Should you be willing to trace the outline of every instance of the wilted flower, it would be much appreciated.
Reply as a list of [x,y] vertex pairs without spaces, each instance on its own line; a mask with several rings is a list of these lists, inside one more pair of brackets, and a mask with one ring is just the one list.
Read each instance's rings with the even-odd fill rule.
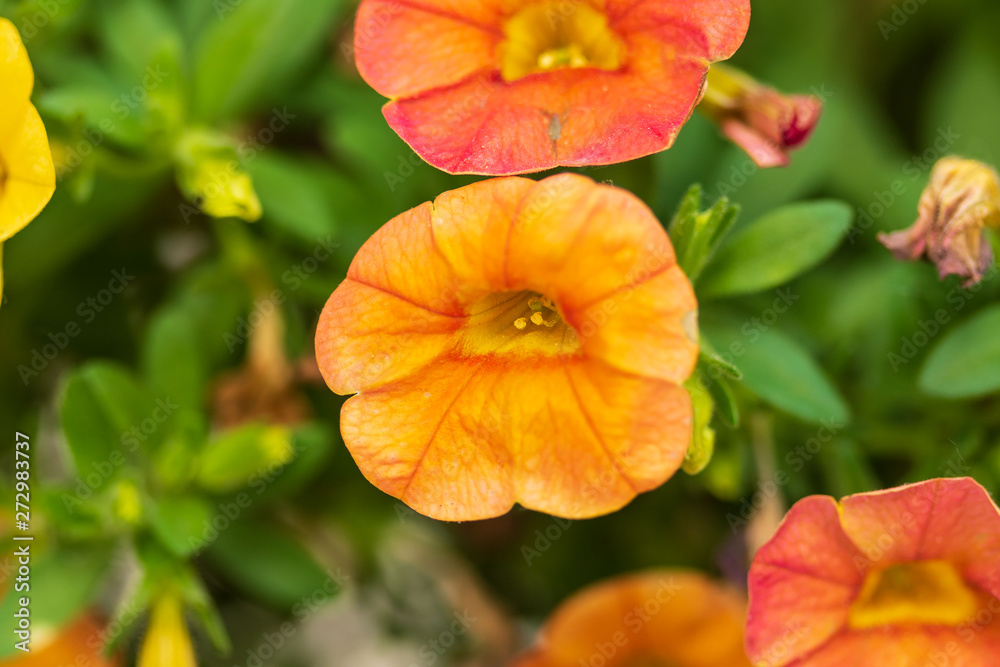
[[567,173],[538,182],[520,178],[494,179],[447,193],[390,221],[362,248],[323,311],[315,341],[319,365],[330,389],[340,394],[359,394],[345,403],[340,421],[344,440],[365,476],[374,484],[427,516],[447,520],[473,520],[501,515],[516,501],[529,508],[573,518],[599,515],[621,508],[637,494],[658,487],[680,467],[691,439],[691,402],[683,386],[697,361],[697,306],[691,284],[678,266],[667,233],[643,203],[625,191]]
[[391,101],[383,111],[391,127],[429,164],[451,173],[508,174],[535,172],[559,166],[601,165],[627,161],[669,148],[701,97],[709,64],[730,57],[743,41],[750,18],[749,0],[483,0],[460,3],[449,0],[362,0],[354,33],[357,68],[368,83]]
[[512,663],[511,667],[673,667],[751,667],[744,651],[743,638],[746,604],[741,595],[692,571],[658,570],[614,579],[588,588],[572,597],[556,610],[543,628],[537,646]]
[[193,646],[184,618],[183,603],[176,594],[167,593],[158,598],[153,605],[148,627],[142,644],[136,667],[197,667]]
[[984,227],[1000,228],[1000,182],[994,168],[980,162],[951,156],[942,159],[933,167],[929,184],[921,197],[918,221],[911,228],[888,234],[880,234],[878,238],[899,260],[914,261],[924,256],[937,266],[941,278],[954,274],[967,278],[966,287],[978,283],[993,263],[993,252],[984,234]]
[[[26,51],[14,24],[0,16],[0,246],[34,219],[49,201],[55,189],[55,171],[45,128],[37,111],[30,101],[34,80],[34,74]],[[2,271],[0,267],[0,294],[3,286]]]
[[785,95],[758,82],[746,74],[732,67],[716,64],[708,72],[708,86],[699,110],[718,124],[725,136],[743,149],[758,166],[765,168],[788,165],[790,151],[803,145],[810,137],[822,114],[822,103],[819,98],[809,95]]
[[1000,649],[1000,513],[985,489],[970,478],[934,480],[873,493],[864,493],[844,498],[839,503],[827,496],[811,496],[791,508],[774,538],[759,550],[750,571],[747,646],[752,661],[757,665],[808,667],[851,665],[861,667],[947,665],[986,667],[995,665]]

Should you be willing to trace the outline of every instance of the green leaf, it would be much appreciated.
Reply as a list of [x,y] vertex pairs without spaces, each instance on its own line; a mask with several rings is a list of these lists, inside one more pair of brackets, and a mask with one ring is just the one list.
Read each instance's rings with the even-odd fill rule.
[[274,223],[284,230],[309,243],[336,233],[337,223],[327,195],[326,181],[331,178],[343,179],[331,169],[303,158],[283,155],[276,151],[263,152],[247,164],[247,170],[250,174],[263,207],[265,219]]
[[252,596],[281,610],[289,610],[306,597],[324,591],[331,598],[339,589],[338,582],[321,568],[307,551],[288,534],[270,525],[246,518],[234,522],[224,530],[206,552],[206,557],[215,564],[220,574]]
[[202,406],[208,375],[196,326],[187,310],[177,305],[160,311],[153,319],[147,333],[142,355],[143,366],[146,378],[154,388],[182,406],[198,409]]
[[[112,560],[109,548],[74,545],[34,556],[31,565],[30,590],[30,608],[33,634],[36,636],[54,631],[71,621],[87,607],[95,603],[99,585]],[[14,616],[21,595],[13,593],[6,594],[0,606],[0,629],[6,637],[14,637],[13,630],[17,621]],[[0,643],[0,658],[21,653],[15,649],[13,640]]]
[[154,406],[146,391],[126,368],[108,362],[94,362],[79,369],[69,377],[64,390],[61,411],[63,429],[80,478],[96,472],[106,480],[114,477],[121,463],[112,460],[112,454],[124,456],[123,451],[139,444],[132,430],[138,427],[143,438],[153,434],[141,431],[143,421],[151,417]]
[[969,398],[995,393],[1000,387],[1000,305],[994,305],[978,313],[974,317],[951,330],[931,352],[920,373],[919,384],[923,391],[932,395],[953,398]]
[[293,75],[302,69],[304,62],[320,51],[332,29],[332,22],[338,9],[344,4],[341,0],[244,0],[238,3],[225,3],[217,22],[211,23],[203,32],[195,52],[194,73],[194,105],[197,117],[207,122],[233,118],[272,100],[280,100],[292,87],[295,82]]
[[156,502],[152,518],[152,529],[163,544],[171,553],[179,558],[184,558],[197,551],[204,543],[206,539],[205,535],[212,519],[211,507],[203,499],[191,496],[161,498]]
[[785,206],[759,219],[741,230],[719,252],[706,271],[699,291],[701,296],[722,297],[758,292],[782,285],[821,262],[831,254],[841,242],[849,229],[853,214],[848,204],[835,201],[821,201]]
[[225,493],[245,487],[253,477],[267,471],[276,471],[290,461],[294,454],[291,432],[286,427],[257,424],[249,424],[225,432],[212,441],[204,450],[197,474],[197,480],[201,487],[215,493]]
[[817,423],[825,420],[838,425],[850,420],[849,408],[844,400],[816,362],[796,341],[773,329],[756,333],[760,336],[752,341],[741,335],[739,325],[730,323],[719,326],[703,326],[703,334],[719,349],[730,350],[743,373],[743,385],[770,404],[806,421]]

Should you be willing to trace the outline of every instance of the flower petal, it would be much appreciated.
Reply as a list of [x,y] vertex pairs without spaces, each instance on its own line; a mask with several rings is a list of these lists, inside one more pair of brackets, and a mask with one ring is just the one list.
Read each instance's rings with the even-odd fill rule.
[[[11,102],[20,101],[28,102],[33,88],[34,77],[26,49],[14,24],[4,17],[0,17],[0,79],[3,83],[5,100],[2,107],[13,106]],[[4,123],[0,123],[1,129]]]
[[629,658],[659,658],[670,664],[682,664],[690,667],[749,666],[742,647],[742,626],[746,604],[737,594],[696,573],[677,570],[655,570],[611,580],[586,589],[566,601],[551,617],[543,630],[538,647],[515,662],[516,667],[592,664],[595,655],[608,656],[609,664],[628,664]]
[[877,630],[847,632],[809,655],[791,664],[790,667],[842,667],[847,664],[862,667],[925,667],[939,665],[950,667],[982,667],[993,664],[1000,650],[1000,620],[986,626],[987,632],[962,632],[948,627],[892,628]]
[[502,2],[478,0],[474,3],[458,0],[363,0],[358,9],[355,31],[355,57],[359,71],[367,82],[382,95],[390,98],[403,97],[454,84],[481,70],[495,68],[496,52],[503,35],[499,27]]
[[487,518],[506,512],[516,500],[527,507],[571,518],[593,516],[619,509],[637,494],[662,484],[680,465],[686,450],[691,418],[689,399],[683,389],[671,384],[625,375],[599,364],[578,360],[540,359],[535,362],[509,366],[499,361],[449,359],[430,364],[422,373],[350,399],[343,408],[341,427],[345,442],[365,476],[378,487],[431,518],[454,521]]
[[750,602],[747,625],[747,650],[752,662],[778,666],[785,665],[823,645],[846,626],[849,606],[856,596],[864,576],[854,563],[861,555],[841,529],[836,502],[827,496],[812,496],[798,502],[789,511],[774,537],[757,552],[749,576]]
[[961,568],[965,577],[990,594],[1000,597],[1000,512],[985,489],[971,478],[932,480],[888,490],[846,497],[841,501],[842,513],[841,521],[846,534],[866,555],[874,566],[883,567],[900,562],[937,559],[951,561]]
[[450,173],[513,174],[535,172],[555,167],[612,164],[642,157],[669,148],[700,98],[707,64],[676,52],[648,35],[638,35],[629,43],[637,64],[618,73],[594,69],[557,70],[532,75],[509,84],[503,81],[497,71],[483,72],[448,87],[391,102],[383,110],[390,125],[414,150],[432,165]]
[[[0,134],[7,130],[6,140],[0,135],[0,157],[7,171],[5,181],[0,184],[0,241],[8,239],[34,219],[50,200],[55,188],[55,170],[45,128],[35,107],[29,103],[22,106],[17,114],[12,111],[13,105],[0,113]],[[13,124],[5,126],[9,122]]]
[[743,42],[749,27],[751,9],[749,0],[688,0],[681,2],[665,2],[661,0],[607,0],[607,9],[612,27],[623,32],[654,29],[663,30],[670,28],[688,33],[690,41],[699,45],[701,56],[712,61],[725,60],[731,57]]

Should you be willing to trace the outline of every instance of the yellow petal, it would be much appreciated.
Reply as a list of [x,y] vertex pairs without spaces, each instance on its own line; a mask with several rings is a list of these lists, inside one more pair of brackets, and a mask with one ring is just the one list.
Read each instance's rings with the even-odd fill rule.
[[19,231],[38,215],[51,198],[55,188],[55,171],[44,125],[35,107],[29,103],[23,106],[18,118],[12,119],[10,112],[0,112],[0,126],[9,119],[13,124],[7,127],[6,140],[0,135],[0,241],[8,239]]

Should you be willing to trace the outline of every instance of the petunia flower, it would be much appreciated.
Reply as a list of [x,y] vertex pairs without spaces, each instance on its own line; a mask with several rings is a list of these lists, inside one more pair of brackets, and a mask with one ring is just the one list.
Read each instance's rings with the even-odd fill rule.
[[[0,254],[4,242],[22,229],[37,216],[51,198],[55,188],[55,171],[44,125],[30,98],[34,83],[34,75],[26,50],[14,25],[7,19],[0,17]],[[0,294],[3,286],[2,267],[0,262]]]
[[545,623],[536,646],[514,661],[512,667],[750,667],[743,645],[743,627],[747,605],[740,594],[697,573],[678,570],[658,570],[613,579],[586,589],[563,603]]
[[801,147],[810,138],[822,114],[822,101],[817,97],[809,95],[786,95],[762,84],[737,69],[724,65],[714,65],[708,72],[707,89],[699,110],[717,123],[725,136],[744,150],[759,167],[768,168],[789,165],[789,151]]
[[967,278],[966,288],[980,282],[993,263],[993,252],[984,234],[985,227],[1000,229],[1000,179],[992,167],[977,161],[950,156],[937,161],[932,171],[929,184],[923,193],[919,205],[919,218],[912,227],[889,234],[879,234],[878,238],[899,260],[914,261],[924,256],[937,266],[941,279],[953,274]]
[[388,123],[425,161],[446,172],[502,175],[535,172],[559,166],[605,165],[635,159],[669,148],[701,97],[709,64],[730,57],[743,42],[750,18],[750,0],[479,0],[473,3],[450,0],[362,0],[355,27],[355,60],[362,77],[379,93],[392,99],[383,110]]
[[949,665],[968,667],[992,667],[1000,652],[1000,512],[984,488],[970,478],[932,480],[883,491],[849,496],[838,502],[827,496],[811,496],[797,503],[786,516],[773,539],[759,550],[750,571],[747,648],[754,665],[808,667],[852,665],[858,667]]
[[692,409],[683,384],[693,371],[698,353],[697,306],[691,284],[677,265],[668,235],[646,206],[630,193],[567,173],[538,182],[516,177],[485,181],[444,194],[390,221],[364,245],[322,313],[316,339],[318,363],[328,386],[339,395],[356,394],[342,408],[341,427],[344,440],[364,475],[379,488],[432,518],[457,521],[499,516],[517,502],[526,507],[570,518],[597,516],[619,509],[638,494],[661,485],[681,466],[691,437]]

